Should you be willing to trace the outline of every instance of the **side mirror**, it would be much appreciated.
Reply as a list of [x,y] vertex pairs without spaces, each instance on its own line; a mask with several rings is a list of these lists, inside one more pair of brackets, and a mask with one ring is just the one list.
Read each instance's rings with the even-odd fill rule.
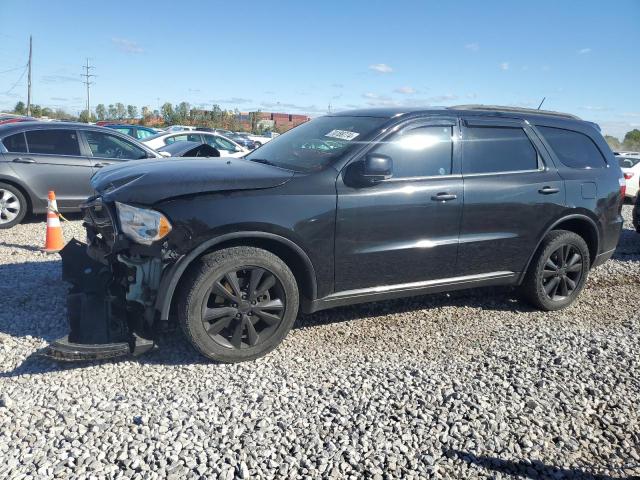
[[361,175],[368,183],[375,183],[390,178],[393,173],[393,162],[390,156],[372,153],[366,156],[363,163]]

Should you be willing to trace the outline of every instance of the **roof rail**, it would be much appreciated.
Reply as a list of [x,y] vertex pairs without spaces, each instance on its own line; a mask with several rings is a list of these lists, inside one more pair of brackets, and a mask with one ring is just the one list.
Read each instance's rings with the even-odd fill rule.
[[466,110],[489,111],[512,113],[524,113],[529,114],[544,115],[581,120],[579,117],[571,114],[553,111],[533,109],[534,108],[527,108],[508,106],[473,104],[467,105],[460,105],[448,107],[450,109]]

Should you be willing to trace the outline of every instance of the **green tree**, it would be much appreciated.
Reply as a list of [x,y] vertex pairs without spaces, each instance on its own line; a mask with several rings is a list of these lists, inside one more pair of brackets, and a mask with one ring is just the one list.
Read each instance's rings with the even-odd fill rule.
[[52,109],[48,107],[44,107],[42,110],[42,116],[45,117],[51,118],[52,117],[54,113]]
[[141,113],[142,117],[146,119],[147,118],[151,116],[151,114],[150,110],[148,106],[143,106],[141,110]]
[[640,151],[640,130],[635,129],[626,133],[624,139],[623,144],[623,148],[626,150]]
[[250,128],[252,133],[258,133],[258,123],[261,117],[261,112],[259,109],[258,111],[252,112],[249,113],[250,124]]
[[124,104],[120,102],[115,103],[116,113],[116,119],[121,120],[122,120],[126,117],[127,113],[127,112],[126,108]]
[[96,119],[95,115],[94,115],[85,109],[80,113],[79,117],[79,121],[82,122],[87,123],[94,122]]
[[127,105],[127,112],[128,118],[133,119],[137,117],[138,115],[137,107],[133,105]]
[[112,104],[111,103],[108,107],[108,119],[116,119],[117,115],[117,111],[116,107]]
[[26,107],[23,101],[18,101],[15,106],[14,109],[14,113],[22,115],[26,114]]
[[170,125],[170,124],[174,123],[175,119],[176,116],[172,105],[170,102],[167,102],[162,105],[161,110],[161,114],[165,123]]
[[96,115],[97,119],[101,121],[105,120],[107,115],[107,111],[105,105],[103,104],[97,104],[95,108]]
[[31,108],[31,112],[32,116],[37,117],[41,117],[42,115],[42,109],[40,105],[32,105]]
[[179,123],[189,123],[190,103],[182,101],[176,108],[175,114],[176,118]]

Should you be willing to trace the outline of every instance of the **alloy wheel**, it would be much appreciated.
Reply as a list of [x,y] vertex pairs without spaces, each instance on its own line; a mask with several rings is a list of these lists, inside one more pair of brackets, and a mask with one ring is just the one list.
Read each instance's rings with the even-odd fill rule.
[[553,251],[544,264],[542,275],[542,285],[547,297],[554,301],[560,301],[565,299],[573,294],[580,282],[583,272],[583,260],[581,252],[576,246],[569,244],[564,244]]
[[19,200],[14,193],[6,189],[0,188],[0,224],[5,224],[14,220],[20,213],[21,209],[21,205]]
[[278,328],[283,320],[286,304],[284,289],[279,279],[271,272],[264,268],[253,266],[243,266],[243,267],[229,271],[217,278],[205,296],[202,308],[202,321],[207,334],[217,343],[225,347],[235,349],[244,349],[253,347],[267,340]]

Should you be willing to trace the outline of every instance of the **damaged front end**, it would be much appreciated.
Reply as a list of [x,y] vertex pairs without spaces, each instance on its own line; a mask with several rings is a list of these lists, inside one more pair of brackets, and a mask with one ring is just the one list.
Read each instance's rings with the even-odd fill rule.
[[84,223],[87,233],[87,245],[73,238],[60,253],[63,264],[63,279],[72,285],[67,297],[67,311],[69,326],[69,334],[51,344],[45,351],[46,356],[59,360],[91,360],[112,358],[128,354],[138,355],[153,349],[156,330],[154,305],[164,267],[173,260],[165,245],[140,245],[130,241],[119,231],[114,207],[103,203],[99,197],[83,205]]

